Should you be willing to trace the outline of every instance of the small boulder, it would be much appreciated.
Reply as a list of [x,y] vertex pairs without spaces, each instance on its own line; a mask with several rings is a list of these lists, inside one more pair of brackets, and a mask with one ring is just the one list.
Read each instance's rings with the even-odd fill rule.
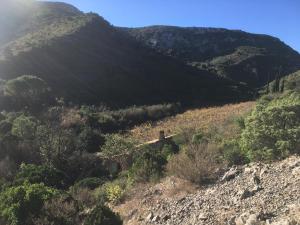
[[240,172],[238,169],[233,167],[234,168],[232,168],[224,174],[224,175],[221,180],[222,181],[228,181],[235,178]]
[[248,212],[246,213],[244,213],[235,220],[235,224],[238,225],[261,225],[261,222],[259,220],[257,215],[255,214],[251,214]]
[[147,221],[153,221],[151,220],[155,217],[154,216],[153,212],[151,212],[147,215],[146,220]]

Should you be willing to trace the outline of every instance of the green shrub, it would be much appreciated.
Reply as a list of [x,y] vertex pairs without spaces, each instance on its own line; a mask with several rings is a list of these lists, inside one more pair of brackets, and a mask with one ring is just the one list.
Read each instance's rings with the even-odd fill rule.
[[92,211],[89,215],[85,221],[84,225],[122,225],[123,223],[118,215],[117,215],[113,212],[106,206],[105,205],[103,201],[100,201]]
[[204,133],[200,132],[199,132],[195,134],[194,134],[192,138],[192,143],[195,144],[207,143],[208,142],[207,138],[206,138]]
[[163,149],[162,147],[161,153],[162,157],[167,160],[174,154],[178,153],[179,149],[177,145],[175,144],[164,144]]
[[241,148],[246,154],[249,160],[270,160],[283,158],[289,155],[289,154],[299,152],[300,140],[300,96],[296,93],[288,93],[270,100],[265,97],[259,101],[255,109],[250,116],[247,117],[245,121],[245,128],[242,133],[240,144]]
[[13,121],[12,130],[12,134],[22,139],[33,139],[35,136],[37,125],[37,123],[33,117],[29,117],[24,115],[22,115],[18,117]]
[[28,181],[32,184],[44,183],[46,186],[53,187],[60,189],[65,187],[67,182],[64,173],[52,167],[49,167],[45,165],[39,165],[41,166],[30,164],[22,164],[20,167],[19,171],[16,176],[15,181],[17,183],[23,183],[24,181]]
[[151,148],[152,147],[146,147],[146,149],[140,150],[134,158],[134,162],[131,169],[130,170],[130,177],[134,180],[138,182],[140,182],[156,180],[162,176],[163,174],[165,164],[166,166],[167,160],[165,157],[161,152]]
[[244,152],[240,148],[238,140],[229,140],[231,141],[226,141],[223,145],[223,152],[224,158],[230,166],[233,165],[240,165],[244,164],[248,162],[248,160]]
[[12,98],[16,105],[16,107],[31,107],[40,105],[45,103],[50,100],[50,89],[46,83],[46,82],[39,78],[35,76],[28,75],[24,75],[19,77],[15,79],[10,80],[5,83],[5,89],[4,91],[6,96],[10,96]]
[[235,120],[240,129],[245,129],[245,118],[243,117],[237,117],[239,118],[235,118],[237,119]]
[[112,156],[120,154],[129,152],[133,150],[134,146],[134,142],[121,136],[117,134],[112,134],[110,135],[106,135],[106,141],[104,145],[102,146],[101,151],[105,156]]
[[77,147],[77,140],[78,138],[72,130],[67,130],[60,127],[47,124],[48,125],[42,125],[37,127],[37,136],[36,140],[39,148],[39,152],[43,162],[49,166],[52,166],[61,170],[65,170],[68,165],[70,161],[70,157],[75,153],[73,152],[79,152],[79,149]]
[[10,225],[22,225],[31,223],[31,219],[38,216],[43,206],[45,201],[48,200],[59,193],[54,189],[47,187],[43,184],[30,184],[25,182],[25,183],[19,186],[7,188],[7,189],[0,193],[0,216],[6,220]]
[[120,202],[123,196],[125,191],[122,188],[119,184],[113,183],[107,183],[109,184],[105,185],[105,190],[106,198],[109,202],[116,203]]

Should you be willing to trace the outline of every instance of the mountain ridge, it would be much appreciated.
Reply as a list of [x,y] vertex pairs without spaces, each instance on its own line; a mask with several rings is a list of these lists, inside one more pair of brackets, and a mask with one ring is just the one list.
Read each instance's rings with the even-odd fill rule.
[[[205,71],[200,71],[189,67],[178,61],[157,53],[151,49],[145,48],[126,34],[118,30],[97,14],[90,14],[66,16],[61,19],[50,20],[49,25],[11,41],[8,45],[2,46],[2,53],[6,53],[0,62],[0,78],[5,79],[12,79],[24,74],[34,74],[45,80],[59,97],[63,97],[68,101],[80,103],[97,104],[102,102],[119,105],[125,104],[143,104],[163,102],[189,101],[196,98],[206,101],[224,99],[223,95],[230,98],[239,93],[234,86],[239,85],[219,78]],[[219,90],[208,90],[215,85],[219,86]],[[39,15],[47,21],[47,12],[45,16]],[[9,47],[10,55],[5,49]],[[33,17],[32,25],[36,22]]]
[[[267,55],[256,45],[248,47],[242,44],[255,42],[251,35],[246,40],[239,38],[247,32],[234,31],[235,36],[230,36],[232,31],[226,29],[204,28],[183,28],[171,27],[167,29],[179,29],[185,32],[182,39],[182,34],[177,34],[178,40],[164,31],[164,27],[154,25],[150,30],[159,28],[158,35],[166,36],[167,45],[178,44],[178,50],[171,48],[171,52],[162,51],[145,44],[129,32],[130,28],[119,28],[112,25],[99,15],[91,13],[84,13],[72,6],[64,3],[34,2],[23,15],[11,24],[7,18],[2,25],[12,28],[9,37],[0,38],[0,78],[7,80],[15,78],[24,74],[31,74],[39,76],[50,85],[57,97],[63,97],[68,101],[81,103],[96,104],[103,102],[119,105],[142,104],[149,104],[165,102],[192,102],[229,101],[252,96],[252,88],[262,85],[276,76],[276,66],[283,64],[283,71],[288,67],[292,72],[299,67],[292,60],[298,61],[298,54],[278,40],[270,37],[265,41],[263,36],[261,46],[270,48]],[[208,30],[210,37],[203,40],[194,39],[198,35],[207,35]],[[185,42],[183,38],[193,39],[193,44]],[[197,31],[195,37],[190,35],[190,30]],[[30,14],[32,9],[38,9],[34,14]],[[269,77],[260,75],[270,73]],[[193,60],[183,60],[186,57]],[[270,55],[274,49],[274,56]],[[194,45],[198,46],[195,52]],[[284,56],[279,57],[278,52]],[[9,9],[6,13],[9,17]],[[257,74],[252,72],[256,70]]]
[[[239,30],[232,30],[221,28],[188,27],[166,26],[150,26],[139,28],[119,28],[126,32],[137,40],[161,53],[178,59],[197,68],[206,69],[221,76],[226,77],[241,82],[245,82],[254,87],[261,86],[278,76],[278,70],[274,67],[279,66],[284,67],[279,76],[283,76],[295,71],[300,68],[300,57],[299,53],[283,42],[279,39],[266,34],[254,34]],[[243,65],[238,68],[239,72],[243,73],[243,77],[235,72],[229,70],[235,70],[235,68],[227,65],[230,63],[225,60],[221,64],[215,65],[211,62],[217,57],[231,58],[229,57],[241,47],[256,48],[262,48],[266,50],[264,54],[252,54],[253,58],[249,63],[256,64],[258,68],[254,65],[249,66],[257,71],[261,67],[267,67],[267,70],[258,71],[258,75],[250,71],[247,71],[247,66]],[[257,56],[263,57],[263,62],[255,58]],[[249,52],[245,51],[241,55],[247,56]],[[228,71],[223,71],[218,68],[221,67]],[[275,59],[276,63],[271,62]],[[252,78],[257,76],[258,79]]]

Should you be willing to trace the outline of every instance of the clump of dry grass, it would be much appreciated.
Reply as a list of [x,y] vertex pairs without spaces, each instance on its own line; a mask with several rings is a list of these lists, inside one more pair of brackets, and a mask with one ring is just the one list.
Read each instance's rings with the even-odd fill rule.
[[187,146],[185,150],[176,155],[171,158],[167,165],[167,170],[169,174],[176,176],[180,178],[185,179],[198,184],[203,184],[211,181],[215,179],[216,173],[222,165],[218,161],[219,152],[217,146],[213,144],[206,143],[202,144],[191,144]]
[[219,107],[212,107],[200,109],[190,110],[176,116],[165,119],[155,123],[146,123],[136,127],[129,132],[129,136],[141,142],[152,140],[157,138],[159,131],[164,130],[166,135],[181,133],[182,130],[191,129],[197,130],[201,129],[205,132],[211,130],[212,127],[225,123],[231,118],[240,116],[245,114],[252,110],[256,102],[245,102],[243,103],[235,104],[231,104]]

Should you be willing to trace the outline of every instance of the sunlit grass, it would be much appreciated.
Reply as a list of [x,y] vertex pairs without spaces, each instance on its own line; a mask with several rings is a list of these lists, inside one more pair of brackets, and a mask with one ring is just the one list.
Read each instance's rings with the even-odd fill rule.
[[148,141],[158,138],[159,131],[164,130],[166,135],[176,134],[186,129],[207,131],[211,130],[213,126],[221,125],[227,122],[231,119],[245,114],[254,108],[255,102],[243,102],[245,103],[233,104],[229,104],[224,106],[218,107],[212,107],[200,109],[189,110],[181,114],[160,121],[155,123],[146,123],[136,127],[129,132],[129,136],[141,142]]

